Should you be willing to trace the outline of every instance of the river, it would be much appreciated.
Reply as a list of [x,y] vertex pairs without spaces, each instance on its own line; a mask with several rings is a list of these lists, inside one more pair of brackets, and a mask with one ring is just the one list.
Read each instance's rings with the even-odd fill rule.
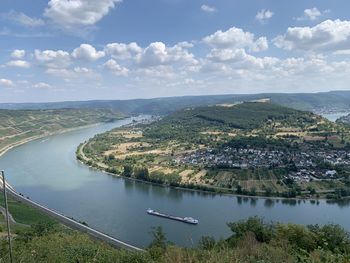
[[[173,189],[151,185],[111,176],[89,168],[79,163],[75,158],[75,151],[79,143],[83,142],[94,135],[131,122],[131,118],[112,123],[104,124],[52,136],[27,143],[11,150],[0,158],[0,168],[5,170],[9,183],[18,191],[36,201],[63,214],[85,222],[96,229],[137,246],[146,246],[152,239],[151,231],[152,227],[161,226],[165,232],[169,240],[179,245],[190,246],[198,241],[201,236],[210,235],[216,238],[226,238],[231,234],[225,223],[256,215],[261,216],[268,220],[306,224],[338,223],[350,231],[350,213],[349,202],[336,203],[332,204],[322,200],[318,202],[287,200],[274,200],[259,198],[243,198],[231,196],[223,196]],[[148,207],[164,212],[182,216],[192,216],[201,222],[196,226],[147,215],[145,211]]]
[[350,112],[334,112],[332,113],[322,113],[321,115],[331,121],[335,121],[339,118],[347,115],[350,114]]

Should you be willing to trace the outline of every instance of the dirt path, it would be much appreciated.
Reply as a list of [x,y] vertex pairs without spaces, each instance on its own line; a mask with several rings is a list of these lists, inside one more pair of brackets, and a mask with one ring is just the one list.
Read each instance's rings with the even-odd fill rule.
[[86,142],[82,144],[79,148],[79,153],[83,159],[88,161],[89,160],[91,159],[89,158],[87,158],[83,150],[87,143]]
[[[79,153],[83,160],[85,161],[89,161],[92,159],[90,158],[89,158],[85,155],[83,150],[84,148],[87,144],[87,142],[83,144],[79,147]],[[97,162],[97,165],[101,167],[102,168],[108,168],[108,165],[105,164],[101,162]]]

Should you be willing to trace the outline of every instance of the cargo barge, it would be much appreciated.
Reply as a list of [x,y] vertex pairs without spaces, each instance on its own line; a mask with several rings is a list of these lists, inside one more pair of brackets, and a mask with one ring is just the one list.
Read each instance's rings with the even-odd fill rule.
[[198,220],[191,217],[182,217],[170,215],[162,213],[156,211],[151,209],[148,209],[146,210],[147,214],[156,216],[165,218],[182,222],[195,225],[199,223],[199,221]]

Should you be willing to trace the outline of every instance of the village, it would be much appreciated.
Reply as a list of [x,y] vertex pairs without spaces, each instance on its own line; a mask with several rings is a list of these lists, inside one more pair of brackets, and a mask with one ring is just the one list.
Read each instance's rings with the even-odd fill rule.
[[290,168],[287,178],[297,181],[306,182],[318,180],[333,180],[339,177],[336,170],[328,167],[341,166],[350,166],[350,151],[341,150],[313,151],[309,152],[285,149],[277,150],[250,148],[239,148],[225,147],[221,149],[205,149],[180,155],[174,159],[174,163],[178,165],[187,165],[202,166],[212,168],[248,169],[261,168]]

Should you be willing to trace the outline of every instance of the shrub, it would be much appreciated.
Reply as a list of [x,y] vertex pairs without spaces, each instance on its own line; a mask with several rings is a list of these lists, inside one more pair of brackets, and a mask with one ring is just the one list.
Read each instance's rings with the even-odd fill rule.
[[246,220],[247,221],[242,220],[237,222],[228,223],[229,228],[230,228],[233,233],[233,235],[228,239],[233,240],[240,238],[241,238],[247,234],[247,233],[252,232],[254,235],[257,241],[262,242],[269,242],[272,238],[274,236],[274,232],[273,225],[264,223],[262,219],[258,217],[251,217]]

